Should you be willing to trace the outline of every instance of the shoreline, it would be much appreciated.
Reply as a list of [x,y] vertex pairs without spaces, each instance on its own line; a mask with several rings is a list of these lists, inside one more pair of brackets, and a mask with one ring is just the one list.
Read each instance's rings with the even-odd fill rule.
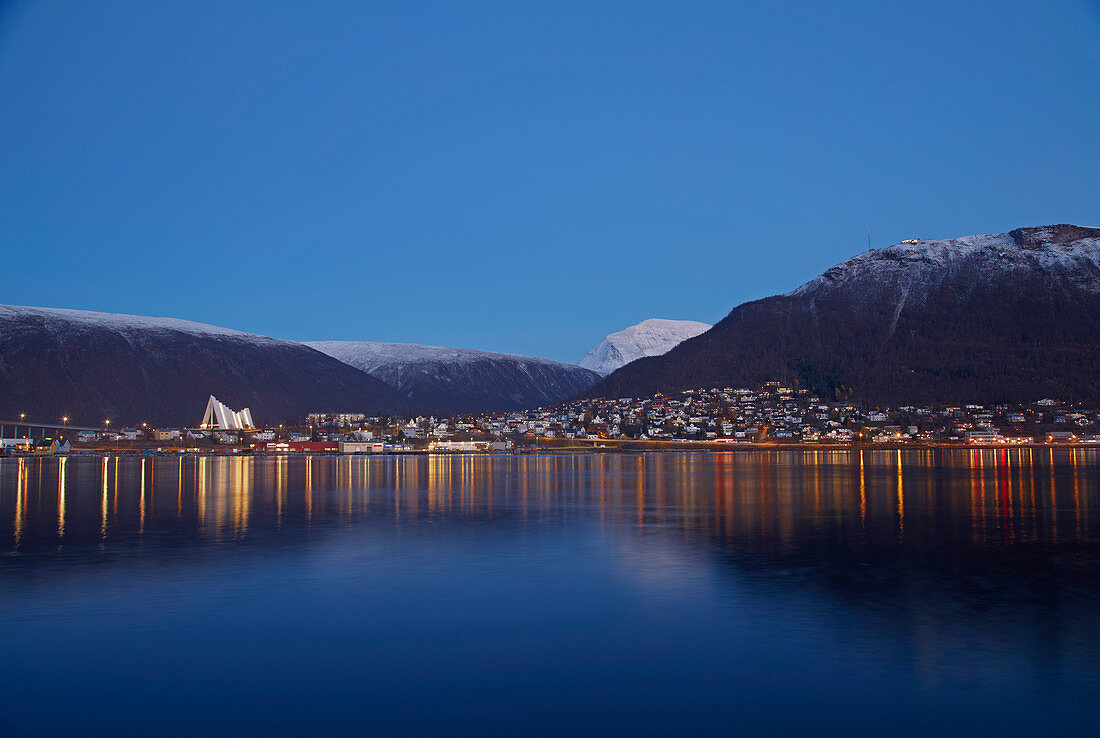
[[412,456],[542,456],[720,452],[759,451],[923,451],[942,450],[965,451],[1008,450],[1100,449],[1100,442],[1055,443],[962,443],[942,442],[904,443],[833,443],[745,443],[613,441],[588,445],[541,446],[510,451],[467,451],[416,449],[382,452],[282,451],[224,448],[118,447],[102,448],[76,448],[64,453],[31,453],[21,452],[0,454],[0,459],[124,456],[149,456],[178,458],[197,457],[389,457]]

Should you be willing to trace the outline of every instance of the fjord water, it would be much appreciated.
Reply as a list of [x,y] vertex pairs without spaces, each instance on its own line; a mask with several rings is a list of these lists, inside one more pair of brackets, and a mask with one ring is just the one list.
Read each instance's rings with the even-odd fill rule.
[[1071,735],[1092,733],[1094,703],[1100,693],[1100,454],[1093,449],[737,451],[709,454],[460,457],[52,458],[0,460],[0,720],[0,736],[145,735],[497,735],[630,734],[638,735],[927,734]]

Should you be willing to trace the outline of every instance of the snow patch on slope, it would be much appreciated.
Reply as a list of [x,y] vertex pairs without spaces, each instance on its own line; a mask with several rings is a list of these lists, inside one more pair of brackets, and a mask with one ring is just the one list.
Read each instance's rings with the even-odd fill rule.
[[607,336],[601,341],[580,360],[579,365],[605,376],[620,367],[640,358],[663,355],[680,343],[710,329],[711,325],[696,321],[651,318]]

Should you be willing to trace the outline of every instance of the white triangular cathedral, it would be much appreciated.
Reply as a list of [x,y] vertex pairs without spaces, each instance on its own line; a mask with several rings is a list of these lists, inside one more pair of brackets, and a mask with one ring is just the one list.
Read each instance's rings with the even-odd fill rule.
[[229,430],[242,430],[255,428],[249,408],[245,408],[237,413],[211,395],[208,402],[200,427],[206,429]]

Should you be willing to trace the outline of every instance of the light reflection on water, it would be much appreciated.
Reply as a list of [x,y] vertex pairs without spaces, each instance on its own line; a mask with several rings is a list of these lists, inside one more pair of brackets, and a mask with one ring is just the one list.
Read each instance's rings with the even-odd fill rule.
[[[725,734],[733,723],[747,733],[816,731],[972,732],[975,722],[1006,735],[1081,729],[1100,684],[1100,530],[1100,455],[1093,449],[975,449],[971,450],[733,451],[727,453],[563,456],[37,458],[0,460],[0,618],[9,668],[0,679],[0,735],[61,735],[88,722],[34,719],[58,687],[66,688],[75,714],[114,716],[100,734],[136,733],[142,720],[192,704],[187,717],[162,728],[167,735],[210,729],[277,734],[286,730],[430,732],[444,725],[487,733],[624,732],[661,735],[684,730]],[[132,682],[143,673],[144,705],[120,719],[121,699],[111,686]],[[264,715],[243,709],[259,686],[266,690]],[[850,703],[851,689],[865,695],[858,710]],[[165,669],[146,673],[155,654]]]

